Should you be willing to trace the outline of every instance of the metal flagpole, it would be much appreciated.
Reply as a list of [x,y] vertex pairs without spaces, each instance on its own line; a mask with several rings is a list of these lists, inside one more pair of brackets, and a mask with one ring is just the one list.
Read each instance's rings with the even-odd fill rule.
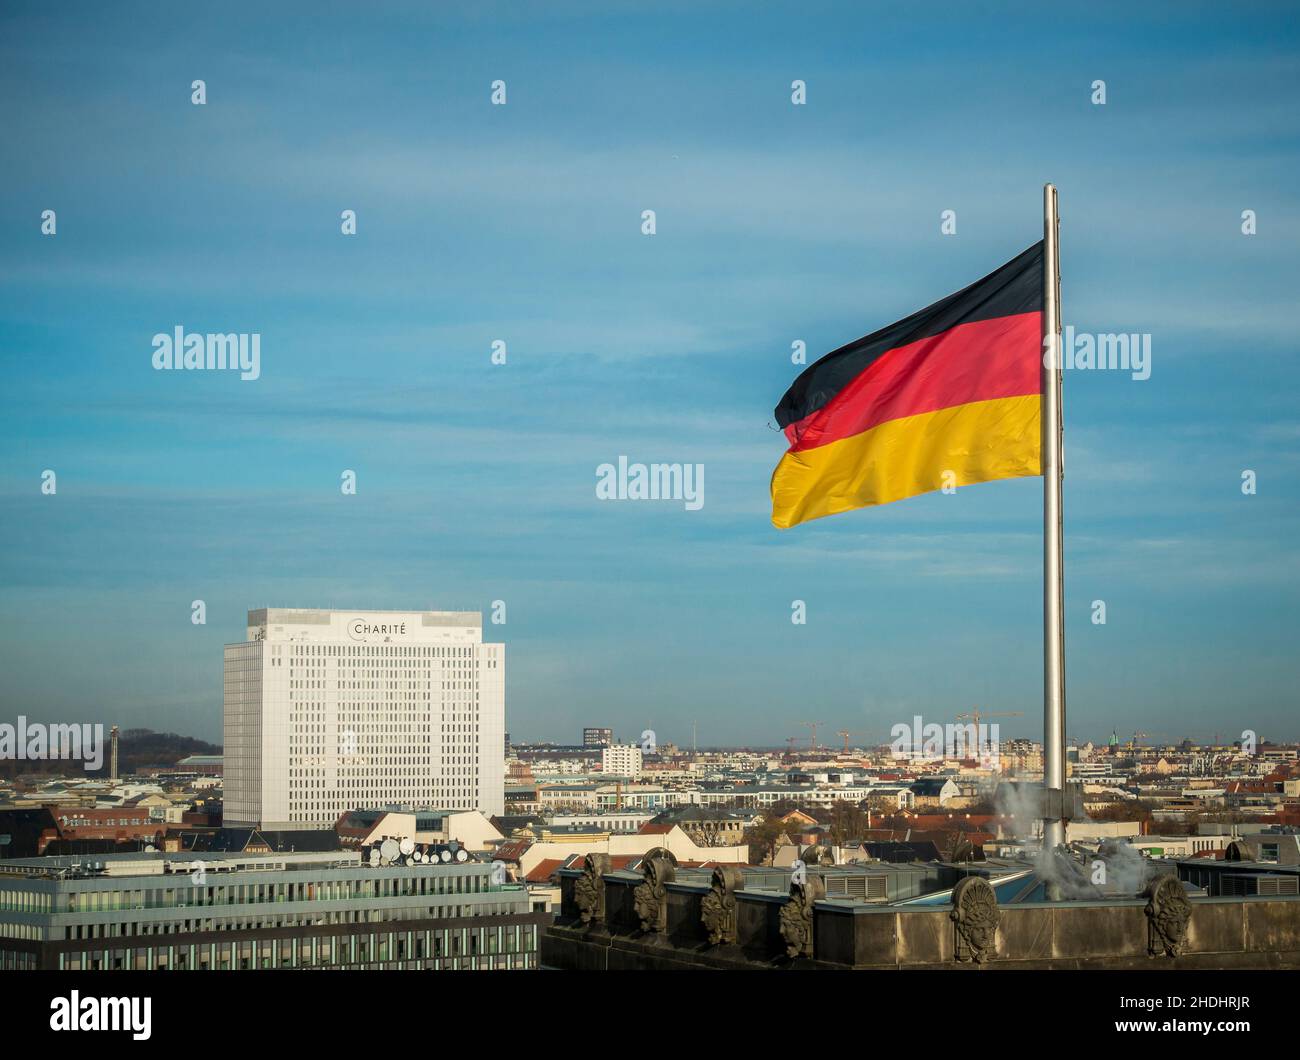
[[1063,600],[1062,475],[1062,387],[1059,246],[1059,220],[1055,185],[1044,185],[1043,351],[1045,356],[1042,377],[1042,460],[1044,479],[1044,723],[1043,754],[1044,770],[1043,851],[1050,851],[1065,842],[1065,756],[1064,752],[1065,710]]

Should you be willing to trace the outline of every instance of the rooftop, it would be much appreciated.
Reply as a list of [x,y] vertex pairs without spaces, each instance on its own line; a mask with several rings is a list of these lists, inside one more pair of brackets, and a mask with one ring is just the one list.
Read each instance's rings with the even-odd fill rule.
[[359,852],[334,851],[266,854],[247,854],[235,852],[205,852],[199,859],[192,853],[147,852],[91,855],[61,855],[0,861],[0,886],[10,877],[22,876],[49,879],[119,879],[191,874],[199,861],[209,873],[306,871],[325,869],[350,869],[369,874],[402,875],[452,870],[492,872],[491,866],[481,862],[450,863],[436,862],[413,865],[370,866],[364,863]]

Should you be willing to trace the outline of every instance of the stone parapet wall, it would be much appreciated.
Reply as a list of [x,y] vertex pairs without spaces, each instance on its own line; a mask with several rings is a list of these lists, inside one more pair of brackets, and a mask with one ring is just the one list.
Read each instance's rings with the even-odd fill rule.
[[[636,873],[560,870],[561,912],[542,939],[542,964],[565,969],[657,969],[678,968],[755,969],[793,967],[832,969],[974,968],[1300,968],[1300,897],[1188,898],[1170,876],[1153,884],[1145,898],[1096,902],[1030,903],[998,907],[987,884],[977,879],[954,892],[954,905],[941,907],[889,906],[819,898],[813,885],[804,896],[728,889],[735,879],[718,872],[708,887],[695,874],[689,883],[673,880],[671,868],[663,868],[651,879]],[[583,902],[589,907],[603,895],[603,916],[583,920]],[[811,946],[803,941],[811,920]]]

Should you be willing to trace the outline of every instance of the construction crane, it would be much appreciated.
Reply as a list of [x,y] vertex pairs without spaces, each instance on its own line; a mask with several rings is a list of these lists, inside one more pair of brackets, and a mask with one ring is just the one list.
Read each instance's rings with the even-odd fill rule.
[[976,709],[970,712],[957,715],[956,721],[973,720],[976,730],[977,754],[982,754],[984,747],[984,738],[981,726],[981,718],[997,718],[1024,717],[1023,712],[1014,711],[1000,712],[987,712]]
[[1135,731],[1129,741],[1127,749],[1132,750],[1136,747],[1139,746],[1142,739],[1148,738],[1149,734],[1141,731]]
[[[850,749],[849,741],[851,737],[858,736],[868,740],[872,734],[870,731],[860,731],[838,730],[836,734],[844,740],[844,746],[843,750],[846,754]],[[868,745],[863,744],[864,747]]]
[[799,737],[786,737],[787,748],[786,757],[792,761],[795,757],[795,747],[799,740]]
[[803,726],[811,729],[811,750],[815,752],[818,748],[817,739],[817,727],[825,723],[821,721],[809,721],[797,723]]
[[973,720],[978,729],[981,718],[1006,717],[1024,717],[1023,712],[1014,711],[1004,712],[983,712],[978,710],[974,710],[968,713],[963,713],[956,716],[956,720],[964,720],[969,719]]

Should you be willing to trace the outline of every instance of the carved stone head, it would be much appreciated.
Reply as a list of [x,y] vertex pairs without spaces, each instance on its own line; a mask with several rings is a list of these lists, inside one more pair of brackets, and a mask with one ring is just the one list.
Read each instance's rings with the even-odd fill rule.
[[979,877],[969,876],[960,881],[952,892],[952,908],[949,915],[956,929],[955,956],[959,962],[983,963],[996,952],[996,937],[1000,916],[995,893],[987,881]]
[[666,894],[664,885],[674,879],[677,863],[676,857],[666,848],[653,848],[642,860],[643,881],[635,887],[633,894],[634,910],[640,922],[641,930],[647,932],[664,932],[667,928],[667,911]]
[[790,957],[812,957],[814,953],[814,903],[825,898],[825,883],[821,875],[807,877],[803,882],[792,882],[788,902],[782,907],[779,919],[780,934],[786,945],[786,954]]
[[1148,902],[1145,911],[1148,921],[1148,952],[1150,956],[1162,955],[1173,957],[1180,955],[1186,942],[1192,907],[1182,883],[1175,876],[1165,875],[1154,879],[1147,887]]
[[584,859],[582,876],[575,881],[574,890],[574,899],[579,911],[579,917],[584,924],[602,924],[605,919],[605,888],[603,876],[610,869],[610,860],[608,855],[603,853],[588,853]]
[[737,939],[735,891],[743,885],[743,873],[737,866],[721,866],[714,869],[709,892],[701,900],[701,921],[711,945],[735,943]]

